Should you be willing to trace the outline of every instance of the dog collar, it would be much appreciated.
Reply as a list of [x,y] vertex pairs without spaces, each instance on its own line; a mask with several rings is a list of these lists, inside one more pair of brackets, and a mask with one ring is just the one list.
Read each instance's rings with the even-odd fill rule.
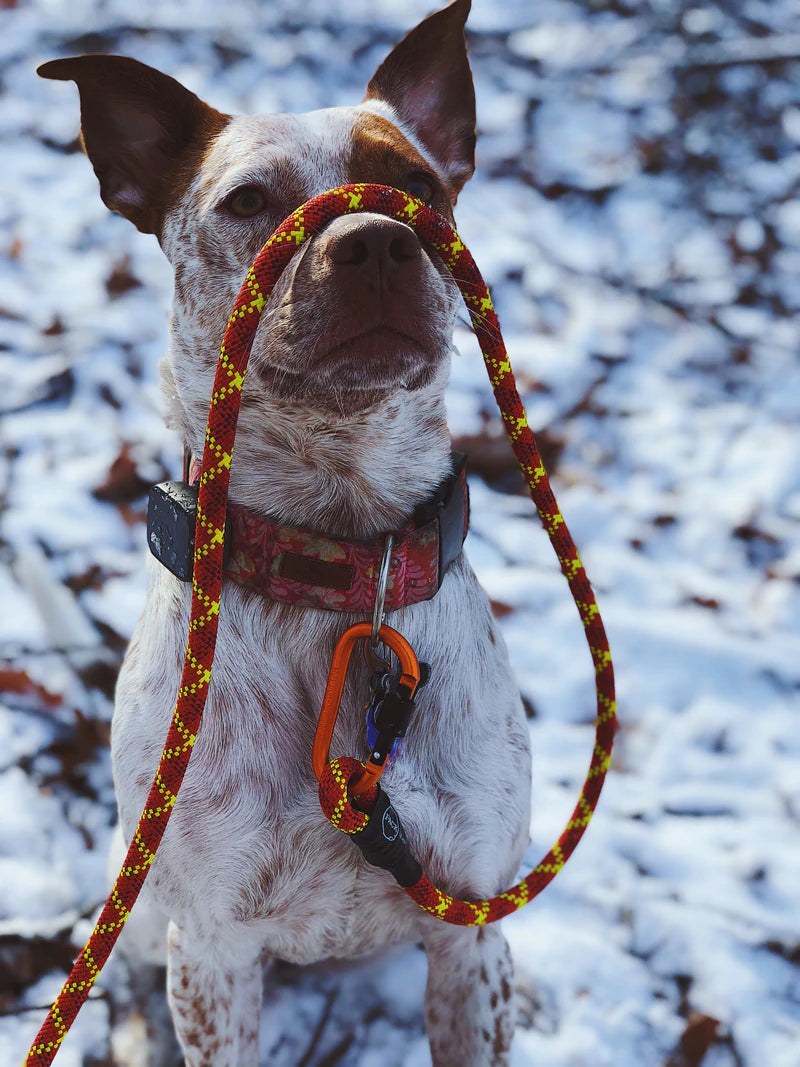
[[[285,526],[247,508],[228,501],[223,574],[232,581],[267,598],[301,606],[343,611],[368,612],[373,609],[387,534],[364,541],[331,537],[309,529]],[[447,569],[460,553],[468,530],[469,508],[465,454],[451,452],[453,471],[431,498],[417,507],[410,522],[393,536],[384,609],[393,610],[431,599],[440,587]],[[182,581],[192,580],[199,462],[190,463],[187,482],[165,482],[151,488],[148,506],[148,548],[158,560]]]

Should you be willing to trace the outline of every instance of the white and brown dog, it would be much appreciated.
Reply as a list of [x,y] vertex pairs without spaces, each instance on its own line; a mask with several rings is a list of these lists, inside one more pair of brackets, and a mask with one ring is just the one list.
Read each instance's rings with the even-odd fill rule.
[[[258,1025],[264,965],[272,957],[300,963],[363,954],[400,941],[422,940],[429,960],[425,1013],[434,1065],[452,1067],[506,1064],[515,1021],[508,947],[500,929],[452,927],[418,909],[386,872],[372,867],[320,813],[309,754],[334,642],[361,614],[272,600],[232,580],[224,581],[216,658],[203,724],[175,810],[143,894],[168,916],[168,982],[172,1017],[188,1065],[242,1067],[258,1064]],[[99,55],[56,60],[41,67],[41,75],[79,84],[83,140],[106,204],[157,237],[175,272],[175,295],[162,383],[169,423],[196,457],[202,453],[210,390],[224,326],[246,270],[278,222],[309,197],[349,182],[375,182],[406,189],[450,218],[458,193],[474,169],[475,106],[463,30],[471,0],[457,0],[413,29],[378,69],[361,104],[296,115],[233,117],[215,111],[172,79],[129,58]],[[409,227],[379,215],[360,214],[337,219],[294,255],[261,320],[244,389],[230,485],[230,500],[262,521],[319,532],[329,539],[380,545],[387,531],[402,531],[450,475],[451,453],[443,399],[459,295],[445,267]],[[390,612],[388,620],[433,668],[402,750],[383,776],[416,856],[433,881],[454,896],[482,899],[512,885],[528,839],[530,762],[527,724],[501,635],[459,543],[434,597]],[[149,593],[119,678],[113,727],[113,761],[122,831],[129,841],[145,800],[174,706],[187,635],[190,587],[153,560]],[[334,748],[337,754],[367,756],[363,708],[370,674],[359,656],[344,695]],[[287,573],[287,582],[325,582],[314,569]]]

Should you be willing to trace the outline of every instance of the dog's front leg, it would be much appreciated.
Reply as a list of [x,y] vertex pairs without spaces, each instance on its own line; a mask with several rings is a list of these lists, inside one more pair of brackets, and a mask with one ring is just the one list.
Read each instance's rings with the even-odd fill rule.
[[171,921],[168,934],[168,996],[175,1030],[185,1058],[186,1067],[255,1067],[258,1063],[258,1032],[263,981],[260,954],[253,955],[252,946],[243,946],[241,939],[227,942],[222,934],[209,939],[199,938]]
[[428,961],[428,974],[425,1003],[426,1025],[434,1067],[506,1067],[515,1024],[515,1015],[512,965],[506,940],[498,926],[462,927],[443,924],[431,928],[427,923],[423,938]]

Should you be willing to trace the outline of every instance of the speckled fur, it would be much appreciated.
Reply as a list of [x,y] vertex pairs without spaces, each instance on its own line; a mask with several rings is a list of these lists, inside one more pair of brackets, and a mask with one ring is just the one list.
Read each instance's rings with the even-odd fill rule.
[[[202,727],[177,804],[138,908],[156,905],[169,919],[169,999],[188,1067],[245,1067],[256,1062],[262,962],[273,956],[300,963],[370,952],[395,942],[422,939],[430,961],[425,1017],[436,1067],[506,1065],[513,1024],[513,988],[507,946],[499,928],[451,928],[417,909],[387,874],[366,866],[357,850],[320,815],[310,761],[311,743],[334,642],[354,617],[268,602],[228,582],[223,588],[215,665]],[[284,274],[260,328],[244,392],[231,481],[231,498],[289,523],[357,537],[398,526],[448,471],[449,443],[443,402],[457,295],[443,267],[425,254],[418,268],[417,344],[393,341],[366,359],[347,356],[334,374],[317,340],[338,330],[336,286],[322,236],[306,244]],[[402,755],[387,771],[383,780],[406,825],[412,848],[433,880],[453,895],[488,897],[512,883],[528,839],[530,763],[527,726],[502,640],[480,587],[463,554],[451,567],[435,600],[393,614],[389,620],[434,667]],[[452,211],[457,180],[386,100],[371,98],[359,107],[330,109],[306,115],[232,118],[207,149],[191,181],[167,213],[160,239],[177,277],[168,351],[162,377],[168,420],[199,455],[214,365],[230,306],[251,260],[281,217],[313,194],[351,180],[401,182],[395,167],[378,164],[373,132],[391,122],[395,165],[417,168],[420,154],[441,183],[440,210]],[[139,816],[172,714],[186,639],[190,590],[151,560],[149,593],[119,679],[112,742],[121,825],[127,839]],[[367,689],[366,667],[354,661],[333,746],[335,753],[366,756],[362,707]],[[234,218],[219,209],[232,190],[250,181],[270,189],[273,207],[253,219]],[[450,8],[464,20],[469,4],[459,0]]]

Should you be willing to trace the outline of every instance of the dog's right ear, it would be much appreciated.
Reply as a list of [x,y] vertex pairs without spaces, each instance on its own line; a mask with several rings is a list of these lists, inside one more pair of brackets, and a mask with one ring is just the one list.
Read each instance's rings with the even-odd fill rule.
[[40,66],[36,73],[45,78],[76,81],[80,94],[82,142],[100,183],[101,197],[108,207],[126,217],[142,231],[159,235],[166,211],[185,188],[208,146],[230,119],[210,107],[174,79],[129,57],[97,54],[51,61]]
[[456,194],[475,170],[476,118],[474,88],[466,49],[465,26],[472,0],[454,0],[448,6],[427,17],[397,45],[381,65],[368,85],[366,100],[383,100],[393,107],[400,119],[412,129],[438,162]]

